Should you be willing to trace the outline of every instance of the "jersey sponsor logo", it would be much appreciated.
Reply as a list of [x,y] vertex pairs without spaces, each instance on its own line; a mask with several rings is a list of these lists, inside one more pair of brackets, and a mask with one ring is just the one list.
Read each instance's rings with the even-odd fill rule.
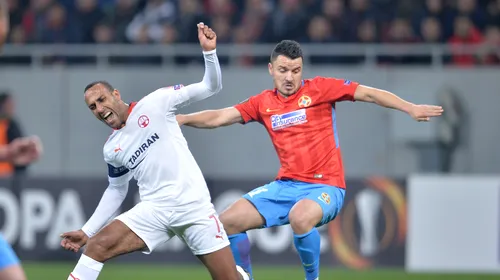
[[[158,134],[156,133],[155,133],[139,146],[138,148],[132,155],[128,161],[130,170],[131,169],[135,169],[144,159],[144,158],[140,159],[140,157],[146,152],[148,148],[156,142],[159,138]],[[139,159],[141,160],[139,162],[138,159]]]
[[304,108],[310,106],[312,102],[312,99],[308,96],[304,95],[300,97],[298,101],[298,105],[300,108]]
[[279,115],[272,115],[271,118],[271,126],[273,130],[278,130],[297,125],[302,124],[307,122],[307,120],[306,109],[302,109]]
[[174,90],[178,90],[182,88],[183,87],[185,87],[181,84],[177,84],[179,85],[175,85],[173,86]]
[[138,123],[139,127],[144,128],[148,126],[150,121],[148,117],[145,115],[141,115],[138,119]]
[[346,85],[346,86],[351,84],[351,81],[349,80],[344,80],[344,85]]

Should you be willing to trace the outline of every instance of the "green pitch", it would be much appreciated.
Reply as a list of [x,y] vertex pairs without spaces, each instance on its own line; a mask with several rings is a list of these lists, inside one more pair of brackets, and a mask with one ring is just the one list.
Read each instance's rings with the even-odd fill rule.
[[[125,264],[106,264],[98,280],[131,280],[146,279],[150,280],[161,279],[183,279],[187,280],[210,279],[209,275],[202,266],[172,266]],[[418,280],[487,280],[500,279],[500,275],[461,275],[407,274],[399,270],[380,270],[360,272],[334,269],[323,269],[321,272],[321,279],[328,280],[348,279],[349,280],[399,280],[403,279]],[[39,280],[66,279],[74,266],[74,263],[23,263],[29,280]],[[256,280],[304,280],[303,273],[301,267],[260,267],[258,266],[254,268],[254,275]]]

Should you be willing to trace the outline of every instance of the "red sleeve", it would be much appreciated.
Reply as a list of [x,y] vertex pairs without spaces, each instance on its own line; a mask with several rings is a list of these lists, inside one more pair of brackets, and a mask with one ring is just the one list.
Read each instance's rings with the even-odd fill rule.
[[251,121],[259,121],[260,123],[261,118],[259,112],[259,96],[257,95],[253,96],[246,100],[234,106],[240,113],[244,121],[244,123],[247,123]]
[[354,94],[359,83],[348,80],[341,79],[320,77],[313,78],[313,80],[321,94],[322,98],[326,102],[332,103],[340,101],[354,101]]

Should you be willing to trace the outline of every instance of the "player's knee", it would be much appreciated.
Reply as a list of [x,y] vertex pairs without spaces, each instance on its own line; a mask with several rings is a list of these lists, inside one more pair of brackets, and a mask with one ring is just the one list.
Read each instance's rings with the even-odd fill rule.
[[[316,226],[321,221],[322,215],[322,210],[320,206],[316,207],[310,207],[313,205],[306,205],[309,203],[302,203],[293,207],[289,214],[289,218],[290,224],[295,234],[303,234],[308,232]],[[310,201],[314,204],[315,202]]]
[[230,214],[232,213],[223,212],[219,217],[220,220],[223,225],[227,235],[231,235],[240,233],[245,231],[244,226],[244,225],[241,220],[242,219],[235,219],[234,215]]
[[292,228],[294,233],[298,234],[302,234],[306,233],[311,230],[314,226],[315,225],[308,217],[308,216],[298,213],[295,215],[291,215],[289,216],[290,224]]
[[104,262],[109,259],[113,257],[111,250],[113,246],[113,241],[107,236],[99,235],[99,234],[89,239],[86,249],[84,254],[93,259],[99,262]]

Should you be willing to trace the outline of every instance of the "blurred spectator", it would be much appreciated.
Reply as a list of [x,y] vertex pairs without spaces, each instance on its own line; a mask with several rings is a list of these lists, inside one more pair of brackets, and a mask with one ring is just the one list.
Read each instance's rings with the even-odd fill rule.
[[[416,42],[433,43],[448,43],[457,48],[464,44],[482,43],[482,37],[495,37],[493,26],[500,27],[500,0],[300,0],[26,0],[8,0],[11,25],[10,42],[16,44],[39,43],[131,43],[139,44],[160,43],[166,44],[181,43],[198,43],[195,25],[199,22],[205,22],[216,30],[220,43],[274,43],[283,39],[292,39],[305,42],[412,43]],[[455,52],[453,62],[462,65],[470,65],[481,62],[486,63],[484,56],[462,56]],[[268,58],[245,58],[243,64],[267,62]],[[176,56],[175,61],[179,63],[189,63],[202,60]],[[395,59],[393,63],[400,63],[404,60]],[[482,50],[492,43],[485,43]]]
[[109,7],[106,13],[107,19],[114,28],[115,32],[115,36],[116,41],[120,43],[124,43],[129,41],[126,36],[126,30],[128,25],[132,20],[136,12],[136,0],[114,0],[116,4]]
[[398,18],[393,21],[387,33],[386,41],[392,43],[412,43],[416,41],[414,34],[409,21],[403,18]]
[[[14,101],[10,93],[6,92],[2,92],[0,95],[0,145],[6,145],[13,141],[13,140],[23,136],[22,130],[19,125],[14,116],[15,112],[15,106]],[[26,172],[27,166],[14,166],[10,163],[6,162],[0,162],[0,177],[10,177],[14,175],[21,176]]]
[[175,23],[178,31],[178,42],[185,43],[198,43],[198,37],[196,31],[196,24],[200,22],[206,22],[206,18],[203,13],[202,4],[201,6],[200,0],[184,0],[179,2],[179,15]]
[[355,42],[362,43],[376,43],[377,41],[377,30],[375,22],[371,20],[363,20],[359,25],[356,34],[356,38]]
[[[345,41],[349,40],[349,31],[346,25],[345,18],[345,8],[343,0],[324,0],[322,10],[326,20],[328,21],[324,22],[329,25],[330,39],[332,39],[328,41],[333,41],[333,39],[340,41]],[[311,24],[309,27],[309,34],[311,34]]]
[[315,16],[317,17],[312,18],[309,24],[308,29],[308,40],[301,40],[306,42],[315,43],[327,43],[333,41],[332,31],[332,27],[329,22],[325,17],[319,16]]
[[458,16],[467,17],[480,29],[484,29],[486,22],[486,15],[482,9],[477,5],[477,0],[457,0],[456,11],[457,9],[457,14]]
[[9,36],[10,36],[9,42],[13,44],[19,45],[26,44],[27,42],[27,37],[23,27],[19,25],[18,25],[11,28]]
[[24,8],[21,4],[20,0],[8,0],[9,14],[10,26],[14,26],[19,25],[22,23]]
[[466,66],[470,66],[476,64],[476,57],[471,54],[459,54],[460,47],[465,44],[478,44],[483,41],[483,37],[477,28],[476,28],[468,17],[459,17],[455,19],[454,28],[454,34],[449,41],[452,46],[454,46],[455,53],[452,58],[453,63],[457,65]]
[[212,28],[212,29],[217,31],[217,41],[221,43],[229,43],[232,41],[231,32],[231,25],[228,17],[217,17],[213,19],[211,24]]
[[81,42],[81,31],[74,21],[69,18],[67,14],[65,9],[61,5],[57,4],[53,4],[47,11],[45,15],[43,24],[37,35],[37,41],[44,43],[77,43]]
[[440,22],[436,18],[432,17],[429,17],[424,19],[421,23],[420,30],[420,34],[423,42],[426,43],[441,43],[442,41],[442,31]]
[[97,0],[76,0],[76,18],[80,25],[82,36],[82,43],[94,43],[93,34],[94,30],[98,23],[102,21],[104,17],[104,13],[98,5]]
[[240,26],[246,28],[252,41],[263,42],[270,41],[267,37],[270,33],[264,32],[264,29],[270,25],[269,21],[272,10],[271,4],[269,0],[246,0],[245,5],[245,10],[241,18]]
[[418,8],[413,19],[414,30],[418,30],[421,29],[421,22],[426,18],[432,17],[437,19],[439,21],[441,28],[443,37],[449,37],[453,32],[453,19],[454,17],[452,12],[449,8],[444,5],[443,0],[424,0],[423,3],[423,7]]
[[45,24],[46,13],[52,4],[54,0],[30,0],[30,5],[26,12],[23,14],[22,24],[24,28],[27,35],[32,38],[34,42],[40,42],[39,35]]
[[[163,24],[172,23],[174,22],[176,13],[174,4],[170,1],[156,0],[147,0],[146,5],[142,11],[137,14],[127,28],[126,33],[127,37],[130,41],[140,43],[153,42],[157,42],[161,41],[163,34]],[[184,0],[180,2],[188,1],[189,0]]]
[[480,54],[481,52],[481,63],[488,65],[500,65],[500,28],[497,26],[490,26],[486,28],[485,35],[485,40],[484,44],[481,49]]
[[308,16],[302,8],[299,0],[279,0],[279,9],[276,10],[268,23],[270,26],[266,27],[266,32],[272,32],[272,34],[267,36],[269,42],[279,41],[285,39],[295,40],[300,41],[306,34]]
[[92,41],[98,44],[109,44],[115,42],[115,37],[114,39],[115,33],[113,28],[110,24],[100,23],[102,24],[97,24],[94,28],[92,34]]
[[163,34],[161,42],[164,44],[171,44],[176,42],[178,34],[176,29],[173,25],[167,24],[163,26]]
[[490,25],[496,26],[500,26],[500,0],[491,0],[487,7],[487,23]]

